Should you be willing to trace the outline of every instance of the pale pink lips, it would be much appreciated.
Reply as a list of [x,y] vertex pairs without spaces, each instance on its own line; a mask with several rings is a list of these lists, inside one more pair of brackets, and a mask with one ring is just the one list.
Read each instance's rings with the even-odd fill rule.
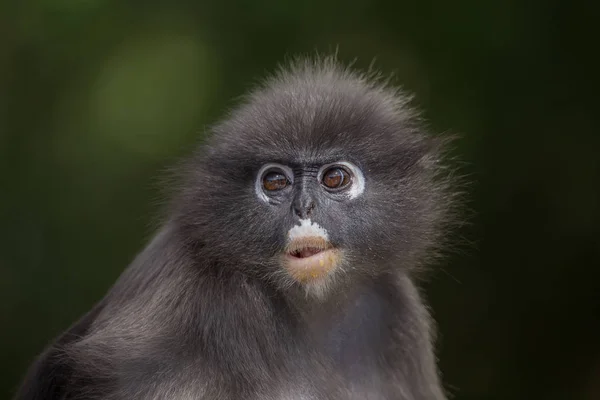
[[312,247],[307,247],[295,251],[291,253],[288,254],[291,256],[297,258],[305,258],[310,257],[321,252],[322,250],[323,249]]
[[319,236],[306,236],[294,239],[287,245],[286,254],[291,257],[301,259],[311,257],[331,248],[333,247],[327,240]]
[[297,280],[301,282],[313,281],[326,275],[335,268],[339,260],[339,251],[334,248],[328,241],[321,237],[317,236],[311,236],[294,239],[290,242],[285,250],[284,264],[289,273]]

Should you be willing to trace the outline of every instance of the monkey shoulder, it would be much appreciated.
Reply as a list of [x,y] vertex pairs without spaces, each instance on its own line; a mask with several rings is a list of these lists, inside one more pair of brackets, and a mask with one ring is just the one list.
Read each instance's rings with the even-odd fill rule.
[[22,383],[13,400],[67,400],[74,399],[76,390],[73,385],[73,378],[76,367],[75,362],[69,355],[69,348],[73,343],[87,334],[94,321],[103,308],[103,304],[99,303],[50,344],[36,359],[28,370]]

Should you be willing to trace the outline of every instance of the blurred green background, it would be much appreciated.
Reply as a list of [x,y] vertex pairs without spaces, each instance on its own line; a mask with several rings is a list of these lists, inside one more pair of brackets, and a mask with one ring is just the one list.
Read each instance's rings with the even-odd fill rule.
[[426,289],[440,327],[439,354],[444,380],[456,399],[600,399],[600,145],[598,107],[598,7],[592,1],[440,0],[427,1],[243,0],[228,1],[6,0],[0,3],[0,388],[0,398],[9,398],[35,354],[101,297],[153,232],[150,225],[159,209],[157,178],[201,136],[205,126],[217,120],[243,93],[289,55],[339,50],[339,58],[365,68],[376,58],[376,66],[411,91],[436,130],[462,133],[457,150],[464,163],[461,171],[472,179],[469,196],[476,217],[460,233],[468,245],[460,247],[431,277]]

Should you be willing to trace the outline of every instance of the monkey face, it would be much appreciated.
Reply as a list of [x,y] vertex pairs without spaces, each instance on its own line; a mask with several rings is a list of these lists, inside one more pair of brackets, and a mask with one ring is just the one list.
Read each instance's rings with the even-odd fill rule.
[[341,276],[374,275],[415,263],[438,237],[438,223],[442,220],[443,184],[435,181],[439,143],[425,133],[415,115],[400,100],[402,96],[383,87],[357,84],[356,76],[343,80],[344,74],[329,74],[324,70],[305,81],[287,81],[282,77],[273,80],[264,88],[256,92],[224,121],[213,128],[211,137],[187,169],[189,173],[178,206],[180,223],[188,227],[188,235],[202,246],[204,256],[212,258],[223,268],[243,270],[276,282],[281,286],[326,287]]
[[335,272],[340,265],[343,258],[343,249],[331,241],[327,230],[318,223],[333,224],[329,216],[335,207],[335,203],[349,201],[361,195],[365,187],[364,177],[360,169],[350,162],[341,161],[320,166],[295,164],[291,167],[270,162],[261,168],[256,176],[255,191],[258,198],[270,206],[283,208],[297,224],[290,228],[286,234],[286,245],[281,258],[281,264],[295,281],[307,284],[318,282]]

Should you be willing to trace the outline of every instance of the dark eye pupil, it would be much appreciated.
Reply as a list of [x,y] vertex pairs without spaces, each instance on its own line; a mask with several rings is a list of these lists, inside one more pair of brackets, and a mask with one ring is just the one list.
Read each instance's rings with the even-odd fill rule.
[[263,181],[263,186],[266,190],[270,191],[274,191],[284,189],[288,185],[288,181],[285,175],[277,172],[270,172],[264,176]]
[[323,176],[323,184],[327,187],[333,189],[340,188],[347,185],[349,182],[349,177],[348,173],[341,168],[332,168],[327,170]]

